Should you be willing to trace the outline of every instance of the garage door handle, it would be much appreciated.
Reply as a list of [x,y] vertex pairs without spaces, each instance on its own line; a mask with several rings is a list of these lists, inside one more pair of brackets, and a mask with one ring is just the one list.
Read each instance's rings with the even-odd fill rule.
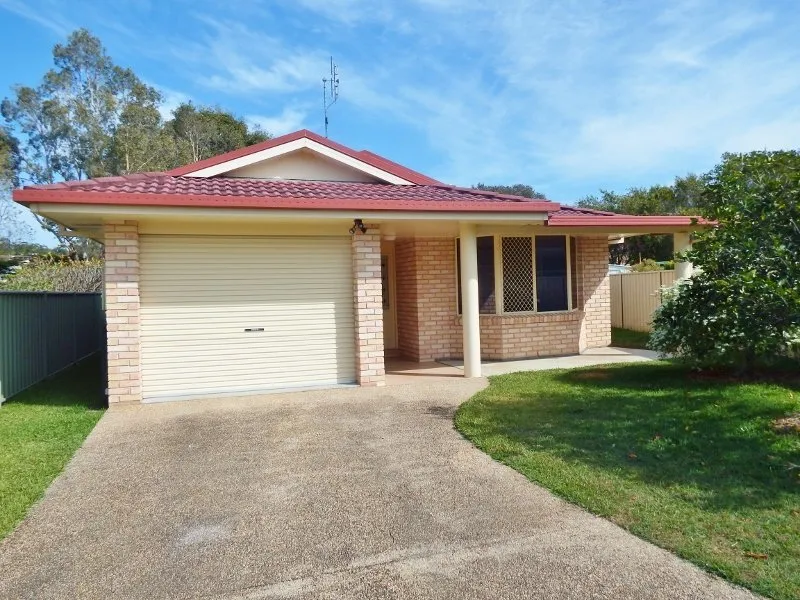
[[261,327],[254,327],[252,328],[245,328],[244,331],[247,332],[263,332],[265,328]]

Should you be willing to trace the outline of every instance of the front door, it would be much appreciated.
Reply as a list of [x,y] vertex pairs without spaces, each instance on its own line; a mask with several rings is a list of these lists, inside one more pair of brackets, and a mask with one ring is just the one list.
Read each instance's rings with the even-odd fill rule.
[[381,255],[381,271],[382,287],[384,351],[387,352],[397,350],[396,294],[395,289],[394,256],[393,247],[384,250]]

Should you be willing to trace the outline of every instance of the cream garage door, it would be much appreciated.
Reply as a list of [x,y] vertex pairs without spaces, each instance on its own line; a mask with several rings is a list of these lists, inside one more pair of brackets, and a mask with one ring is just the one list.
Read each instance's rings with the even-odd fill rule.
[[355,356],[352,263],[349,238],[301,237],[142,236],[140,241],[142,382],[144,400],[213,394],[230,394],[351,383],[355,382]]

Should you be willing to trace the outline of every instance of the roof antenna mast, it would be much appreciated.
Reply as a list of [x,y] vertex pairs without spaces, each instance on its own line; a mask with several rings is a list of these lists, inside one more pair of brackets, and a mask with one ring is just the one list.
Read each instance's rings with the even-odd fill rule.
[[330,61],[330,78],[323,78],[323,95],[324,123],[325,137],[328,138],[328,124],[329,126],[328,112],[329,108],[338,101],[339,77],[338,65],[335,64],[332,55]]

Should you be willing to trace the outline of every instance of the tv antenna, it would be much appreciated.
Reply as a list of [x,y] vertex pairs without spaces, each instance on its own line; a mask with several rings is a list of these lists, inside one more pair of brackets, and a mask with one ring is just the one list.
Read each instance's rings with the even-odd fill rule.
[[325,137],[328,138],[328,124],[329,126],[328,112],[329,108],[338,101],[339,77],[338,65],[335,64],[332,55],[330,61],[330,78],[323,78],[323,96],[324,118],[324,123]]

